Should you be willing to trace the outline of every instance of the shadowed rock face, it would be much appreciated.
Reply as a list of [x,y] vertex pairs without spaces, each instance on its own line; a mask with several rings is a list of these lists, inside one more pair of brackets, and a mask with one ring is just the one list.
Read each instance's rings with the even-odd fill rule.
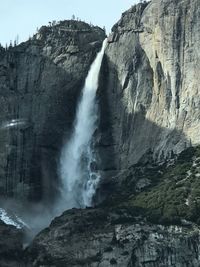
[[57,182],[57,163],[63,142],[69,136],[80,91],[90,66],[105,37],[104,31],[97,27],[91,27],[87,24],[83,22],[73,21],[63,21],[56,25],[48,27],[43,26],[30,40],[15,47],[11,47],[7,51],[2,50],[0,56],[0,117],[1,121],[0,130],[0,195],[23,199],[38,201],[42,199],[49,201],[49,196],[53,201],[53,196],[56,192],[54,187]]
[[[104,62],[102,86],[103,90],[98,93],[105,99],[108,106],[102,105],[101,110],[102,120],[106,119],[110,127],[101,131],[100,143],[105,144],[109,139],[110,147],[101,146],[100,154],[112,153],[115,160],[115,167],[122,169],[126,168],[137,162],[146,151],[152,150],[155,159],[159,159],[163,152],[166,158],[172,152],[178,153],[192,144],[195,145],[200,143],[199,102],[199,85],[198,78],[200,74],[199,70],[200,56],[199,52],[200,40],[199,36],[200,24],[199,20],[200,12],[198,0],[192,2],[188,0],[181,1],[163,0],[154,0],[148,4],[139,4],[133,7],[123,14],[119,22],[113,26],[108,45]],[[113,169],[112,162],[109,168]]]
[[0,266],[4,267],[8,267],[21,266],[23,258],[22,238],[22,233],[19,229],[18,231],[14,226],[9,226],[0,221]]

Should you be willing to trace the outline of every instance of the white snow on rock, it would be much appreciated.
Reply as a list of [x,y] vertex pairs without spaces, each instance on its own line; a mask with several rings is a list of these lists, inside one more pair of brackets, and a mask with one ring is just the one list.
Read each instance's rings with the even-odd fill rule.
[[2,220],[5,224],[10,225],[12,225],[16,227],[17,229],[21,229],[25,227],[29,228],[27,224],[24,222],[17,216],[13,214],[11,215],[8,214],[4,209],[0,208],[0,220]]

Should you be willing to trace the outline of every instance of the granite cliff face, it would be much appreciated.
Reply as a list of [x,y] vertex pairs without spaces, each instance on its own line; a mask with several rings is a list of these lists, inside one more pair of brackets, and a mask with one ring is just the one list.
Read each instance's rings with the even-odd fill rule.
[[197,1],[175,1],[167,0],[159,1],[155,0],[149,3],[138,4],[123,14],[121,19],[113,28],[112,33],[109,37],[102,68],[100,80],[101,84],[98,93],[100,108],[99,130],[96,134],[96,147],[99,157],[99,167],[102,171],[103,180],[100,189],[99,196],[109,194],[102,204],[94,209],[80,210],[73,210],[66,212],[60,217],[55,219],[50,226],[38,235],[27,250],[25,259],[27,265],[44,266],[132,266],[161,267],[177,266],[184,267],[189,266],[198,267],[200,255],[199,248],[199,230],[200,190],[199,192],[200,152],[199,147],[193,148],[186,148],[199,143],[199,111],[198,104],[199,100],[198,71],[199,53],[198,49],[199,41],[199,21],[200,9]]
[[77,100],[79,96],[81,88],[90,66],[105,37],[104,31],[97,27],[91,27],[86,23],[78,21],[64,21],[52,26],[43,26],[30,40],[15,47],[11,47],[7,50],[2,50],[0,56],[0,115],[1,119],[0,134],[0,195],[21,199],[28,199],[34,201],[46,200],[48,202],[53,199],[58,174],[57,169],[57,162],[59,158],[59,154],[64,140],[69,134],[73,123]]
[[[105,200],[94,208],[82,210],[73,209],[54,219],[50,226],[39,233],[19,259],[20,266],[50,266],[54,267],[73,266],[168,267],[198,267],[200,259],[199,243],[200,207],[200,146],[190,147],[200,144],[199,130],[199,91],[198,78],[199,74],[200,10],[199,0],[190,1],[154,0],[149,3],[140,3],[123,14],[119,22],[115,24],[109,37],[100,75],[100,86],[98,91],[99,109],[99,128],[95,133],[99,164],[95,168],[101,169],[102,182],[97,193],[97,201],[106,196]],[[38,200],[42,197],[47,199],[50,193],[55,192],[54,183],[56,179],[56,160],[64,137],[69,135],[80,90],[89,67],[105,36],[103,31],[81,22],[64,22],[52,27],[42,27],[32,40],[17,47],[1,52],[1,110],[2,124],[0,133],[1,181],[1,194]],[[17,246],[21,255],[21,242]],[[3,225],[0,232],[5,230]]]
[[[199,70],[200,56],[199,52],[200,40],[199,34],[200,26],[199,20],[200,14],[199,1],[184,0],[184,1],[154,0],[149,3],[142,3],[134,6],[124,13],[118,23],[113,26],[106,52],[102,76],[102,88],[99,93],[100,97],[104,98],[108,106],[101,109],[102,113],[101,135],[99,144],[100,153],[110,155],[115,159],[115,164],[109,163],[104,168],[108,170],[125,169],[137,162],[146,152],[152,151],[154,159],[159,160],[164,157],[170,157],[172,153],[178,153],[189,146],[199,144],[200,140],[199,105],[199,85],[198,78],[200,74]],[[106,127],[106,123],[111,127]]]

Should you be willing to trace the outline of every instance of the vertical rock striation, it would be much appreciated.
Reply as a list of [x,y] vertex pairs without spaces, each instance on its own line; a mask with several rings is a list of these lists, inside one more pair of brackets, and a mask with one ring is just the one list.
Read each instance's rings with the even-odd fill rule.
[[[199,132],[200,128],[199,106],[200,100],[199,93],[200,89],[198,79],[200,72],[198,67],[200,63],[200,54],[199,50],[200,42],[199,32],[200,28],[200,9],[198,0],[192,1],[153,0],[149,3],[141,3],[131,8],[123,14],[118,23],[114,25],[110,36],[102,73],[102,88],[99,93],[102,100],[101,111],[102,120],[99,146],[100,154],[112,155],[116,163],[102,163],[106,170],[125,169],[135,163],[147,152],[152,151],[155,159],[159,159],[170,156],[173,152],[178,153],[191,145],[199,144],[200,140]],[[105,127],[105,119],[110,127]],[[106,144],[109,139],[109,148]]]
[[49,27],[43,26],[30,40],[15,47],[11,47],[7,50],[2,50],[0,56],[0,117],[1,121],[0,130],[0,195],[23,199],[36,200],[52,198],[55,193],[54,183],[57,182],[57,162],[63,141],[70,134],[78,97],[91,63],[100,47],[105,35],[104,31],[97,27],[91,27],[86,23],[78,21],[64,21]]

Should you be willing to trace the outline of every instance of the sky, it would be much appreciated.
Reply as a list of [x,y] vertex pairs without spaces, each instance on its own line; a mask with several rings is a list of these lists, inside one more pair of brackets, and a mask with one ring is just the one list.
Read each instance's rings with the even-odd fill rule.
[[26,40],[35,33],[37,28],[39,28],[43,25],[48,25],[48,21],[71,19],[73,15],[87,22],[101,27],[105,26],[108,34],[115,21],[116,23],[121,16],[122,11],[123,12],[139,1],[140,0],[0,0],[0,42],[4,47],[6,43],[10,44],[10,40],[15,40],[18,35],[19,43]]

